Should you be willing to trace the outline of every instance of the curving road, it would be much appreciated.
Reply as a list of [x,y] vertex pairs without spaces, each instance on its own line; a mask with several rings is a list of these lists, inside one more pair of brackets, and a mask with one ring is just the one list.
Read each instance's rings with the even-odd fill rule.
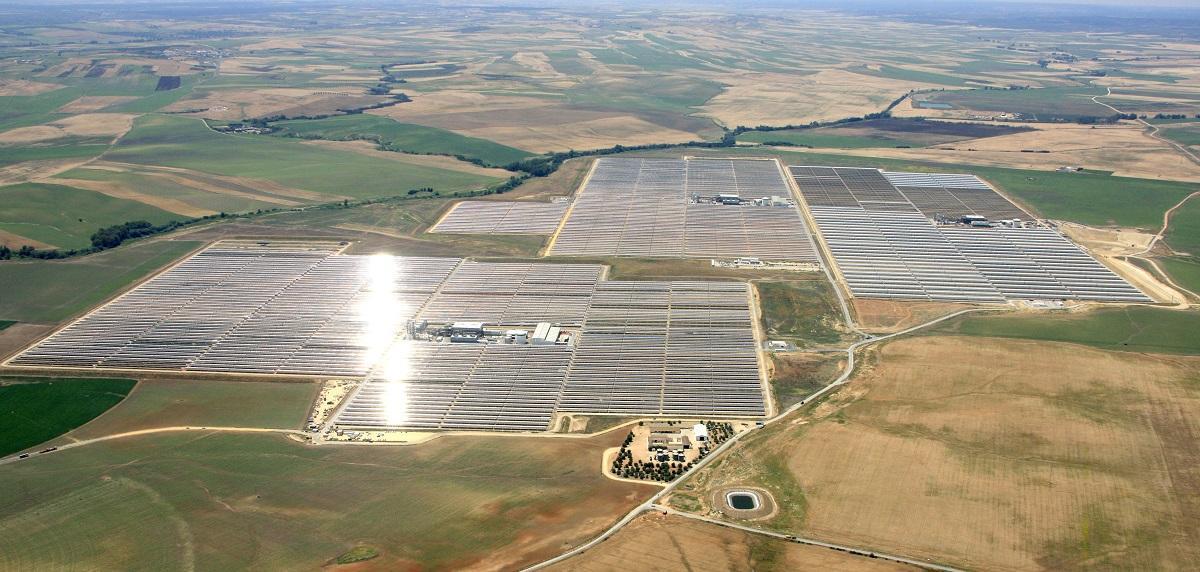
[[[677,486],[727,451],[745,436],[753,433],[756,429],[736,434],[650,498],[627,513],[611,527],[595,538],[561,555],[526,568],[526,571],[538,570],[554,564],[562,562],[603,542],[615,534],[635,518],[646,511],[658,509],[657,502],[674,491]],[[832,383],[765,421],[764,427],[780,421],[786,416],[848,383],[856,367],[856,353],[861,348],[918,331],[928,327],[966,314],[982,312],[1007,311],[1008,307],[976,308],[955,312],[891,334],[869,337],[854,343],[847,348],[847,365],[838,378]],[[956,569],[909,559],[904,559],[908,563],[932,569],[951,571]],[[822,545],[864,554],[872,551],[822,543]],[[777,535],[768,531],[741,526],[737,528],[753,533]],[[848,324],[853,324],[841,293],[835,286],[842,303]],[[714,521],[720,524],[729,524],[722,521]]]

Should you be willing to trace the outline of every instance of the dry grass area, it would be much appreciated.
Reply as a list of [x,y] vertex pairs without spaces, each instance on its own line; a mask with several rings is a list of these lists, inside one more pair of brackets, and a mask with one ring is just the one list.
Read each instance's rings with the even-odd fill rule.
[[54,160],[45,160],[25,161],[3,167],[0,167],[0,186],[8,185],[38,180],[53,176],[86,163],[91,159],[56,159]]
[[569,159],[555,172],[545,177],[538,177],[529,179],[514,190],[507,193],[482,197],[481,200],[499,200],[503,201],[514,200],[546,201],[553,197],[571,196],[579,188],[594,162],[592,158],[584,158]]
[[1037,130],[980,139],[973,139],[921,149],[898,149],[842,150],[830,151],[842,154],[1047,170],[1063,166],[1080,166],[1090,169],[1111,171],[1118,176],[1189,181],[1200,181],[1200,166],[1192,162],[1162,141],[1148,136],[1141,125],[1123,124],[1109,126],[1061,125],[1039,124]]
[[85,137],[119,137],[129,130],[136,115],[117,113],[90,113],[71,116],[43,125],[17,128],[0,133],[0,145],[26,144],[59,139],[70,136]]
[[812,121],[830,121],[880,110],[893,100],[912,89],[933,87],[928,84],[869,76],[840,69],[827,69],[811,75],[801,75],[777,73],[746,73],[721,79],[729,85],[725,91],[711,100],[704,106],[702,115],[710,117],[727,126],[770,124],[805,124]]
[[973,307],[967,304],[943,302],[909,301],[853,298],[851,302],[856,321],[862,329],[874,333],[889,333],[903,330],[936,318]]
[[361,86],[335,86],[321,89],[301,88],[278,88],[222,90],[203,91],[165,107],[164,112],[187,113],[212,120],[235,120],[276,115],[295,116],[335,115],[339,109],[369,106],[387,100],[385,96],[366,95]]
[[682,517],[649,513],[638,518],[600,546],[548,569],[558,571],[600,572],[617,570],[710,572],[739,570],[774,571],[818,570],[840,572],[865,572],[903,570],[917,570],[913,567],[850,555],[832,550],[760,536]]
[[312,140],[304,142],[305,144],[353,152],[414,165],[419,165],[489,177],[507,178],[515,174],[504,169],[483,167],[448,156],[413,154],[380,150],[376,144],[367,140],[342,141]]
[[38,249],[46,249],[53,248],[56,246],[29,238],[4,230],[0,229],[0,244],[10,246],[19,246],[28,245]]
[[6,78],[0,80],[0,96],[31,96],[59,89],[61,85],[40,82],[36,82],[20,79],[12,79]]
[[87,113],[99,111],[111,106],[137,99],[137,96],[83,96],[73,101],[68,103],[57,110],[60,113]]
[[794,498],[769,525],[816,537],[976,569],[1003,570],[1097,569],[1154,570],[1190,568],[1200,554],[1200,359],[1100,351],[1069,344],[981,338],[923,337],[891,342],[870,356],[855,382],[810,412],[752,438],[698,478],[691,487],[702,500],[704,491],[736,483],[762,485],[778,499]]
[[427,95],[414,95],[412,102],[371,112],[399,121],[437,127],[535,152],[541,152],[609,147],[616,144],[635,145],[640,144],[693,141],[701,138],[695,133],[662,126],[632,115],[613,111],[572,108],[559,99],[447,90]]

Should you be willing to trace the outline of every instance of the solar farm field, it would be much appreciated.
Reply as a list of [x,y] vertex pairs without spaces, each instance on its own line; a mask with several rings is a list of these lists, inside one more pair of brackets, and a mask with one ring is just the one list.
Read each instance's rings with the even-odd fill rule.
[[[995,302],[1007,299],[1078,299],[1150,302],[1150,299],[1051,228],[1025,226],[1029,215],[999,195],[977,177],[965,175],[884,172],[872,169],[797,166],[790,168],[825,243],[829,246],[842,277],[856,297]],[[984,227],[958,225],[968,217],[979,217]]]
[[1103,351],[1055,342],[935,336],[893,341],[869,356],[870,367],[826,402],[799,414],[796,422],[773,425],[683,486],[696,499],[727,486],[758,486],[770,491],[781,508],[779,514],[755,525],[867,548],[896,550],[913,557],[969,569],[1058,569],[1100,567],[1142,571],[1183,565],[1196,557],[1196,493],[1195,464],[1200,455],[1190,420],[1197,412],[1194,386],[1200,363],[1193,357]]
[[554,233],[568,206],[565,202],[553,203],[483,201],[465,201],[456,204],[429,232],[440,233],[449,233],[488,234],[492,233],[511,234],[539,234],[548,235]]
[[[560,256],[736,257],[743,256],[816,262],[817,257],[807,228],[797,209],[789,205],[792,193],[774,160],[722,160],[714,159],[654,160],[600,158],[585,187],[580,190],[561,230],[553,239],[550,254]],[[720,202],[722,196],[732,197],[743,204],[732,206]],[[765,198],[772,206],[750,206],[749,202]]]
[[[631,415],[698,415],[763,416],[766,412],[748,287],[742,282],[602,281],[600,265],[478,262],[446,258],[341,255],[336,243],[308,242],[265,243],[229,241],[208,248],[86,316],[8,361],[13,366],[358,377],[367,379],[339,414],[338,424],[351,427],[541,431],[547,429],[554,411]],[[410,340],[409,321],[436,324],[479,322],[495,327],[530,327],[546,321],[577,332],[578,341],[567,345],[444,344]]]
[[[596,471],[596,460],[606,448],[618,446],[624,434],[613,432],[597,438],[515,440],[510,437],[443,437],[417,447],[313,447],[275,435],[194,433],[150,435],[100,443],[6,466],[0,474],[0,489],[25,491],[0,508],[0,568],[19,570],[78,566],[102,569],[177,569],[193,563],[215,568],[316,569],[355,546],[373,546],[381,555],[371,564],[393,569],[456,570],[499,567],[519,568],[547,558],[592,537],[651,493],[654,487],[613,481]],[[103,544],[88,539],[105,537]]]

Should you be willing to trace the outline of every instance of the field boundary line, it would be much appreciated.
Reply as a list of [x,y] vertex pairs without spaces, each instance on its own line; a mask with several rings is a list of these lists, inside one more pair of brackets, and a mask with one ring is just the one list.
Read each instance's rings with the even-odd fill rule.
[[138,430],[119,433],[74,442],[41,450],[35,453],[22,453],[28,456],[23,458],[18,454],[11,455],[0,459],[0,465],[8,464],[38,457],[96,443],[120,439],[162,433],[183,432],[265,433],[304,436],[302,431],[295,429],[211,426],[173,426]]
[[758,534],[796,543],[826,548],[868,558],[886,560],[916,566],[926,569],[942,572],[965,572],[960,569],[896,555],[822,541],[816,539],[785,534],[706,517],[696,514],[678,511],[658,504],[650,506],[651,510],[660,510],[667,514],[734,529],[753,534]]

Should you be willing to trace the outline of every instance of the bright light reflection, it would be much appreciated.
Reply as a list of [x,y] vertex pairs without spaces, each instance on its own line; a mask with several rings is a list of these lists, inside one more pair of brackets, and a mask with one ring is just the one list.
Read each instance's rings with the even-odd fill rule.
[[411,347],[409,342],[398,339],[412,313],[411,308],[400,300],[396,290],[397,282],[402,281],[404,269],[396,257],[379,253],[369,258],[367,270],[367,282],[364,295],[357,308],[358,316],[364,326],[359,342],[364,348],[364,365],[373,371],[376,377],[386,382],[384,393],[384,415],[389,425],[402,425],[407,419],[407,381],[411,373]]

